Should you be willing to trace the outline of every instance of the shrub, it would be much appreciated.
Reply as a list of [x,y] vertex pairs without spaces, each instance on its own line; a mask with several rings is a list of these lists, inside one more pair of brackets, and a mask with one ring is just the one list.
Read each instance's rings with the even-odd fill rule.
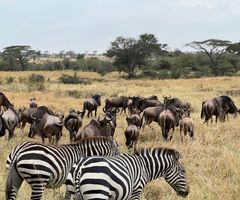
[[15,78],[10,76],[10,77],[5,78],[6,85],[7,84],[9,84],[14,82]]
[[77,75],[76,71],[73,76],[65,74],[62,74],[60,78],[59,79],[61,83],[68,84],[90,84],[90,81],[86,79],[82,79],[78,76]]
[[35,91],[33,90],[41,91],[45,90],[45,77],[43,75],[37,74],[33,74],[28,77],[28,82],[26,82],[29,91]]

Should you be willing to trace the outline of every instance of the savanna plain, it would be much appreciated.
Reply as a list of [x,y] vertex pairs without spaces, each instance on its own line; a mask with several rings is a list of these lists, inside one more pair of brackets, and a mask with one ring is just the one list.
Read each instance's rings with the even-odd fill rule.
[[[200,116],[202,101],[216,96],[225,95],[229,95],[235,103],[238,108],[240,107],[240,77],[225,77],[193,79],[163,80],[126,80],[121,78],[121,74],[115,73],[108,74],[103,77],[95,73],[81,72],[77,72],[80,77],[89,79],[90,83],[85,85],[77,84],[78,85],[60,83],[58,78],[63,74],[73,74],[73,72],[67,71],[59,71],[45,72],[0,72],[0,91],[4,93],[12,103],[14,103],[15,108],[19,108],[23,106],[28,107],[30,97],[36,97],[38,105],[44,105],[55,111],[62,112],[66,115],[69,109],[73,108],[77,110],[82,110],[83,101],[92,94],[98,93],[102,94],[102,104],[98,111],[98,116],[103,116],[102,108],[106,97],[124,95],[129,96],[137,95],[145,97],[152,95],[157,95],[161,102],[163,95],[170,95],[191,103],[192,110],[191,115],[195,124],[195,141],[188,140],[182,144],[180,138],[179,127],[176,128],[171,142],[167,142],[163,141],[159,124],[153,123],[140,132],[138,147],[164,147],[173,148],[180,152],[187,174],[188,181],[190,186],[190,192],[186,199],[191,200],[236,200],[240,199],[240,115],[235,118],[231,116],[223,123],[214,123],[204,124]],[[5,184],[7,172],[5,166],[7,157],[11,150],[18,144],[25,141],[34,139],[28,138],[29,125],[27,125],[23,133],[17,128],[12,139],[8,142],[5,137],[0,138],[0,199],[5,199]],[[150,183],[146,186],[141,198],[143,200],[172,200],[183,199],[176,195],[175,191],[161,178]],[[123,114],[117,116],[117,126],[114,137],[118,143],[121,152],[128,152],[125,144],[124,131],[127,126],[126,119],[127,114]],[[28,85],[22,81],[33,73],[42,74],[45,78],[45,89],[42,91],[29,90]],[[65,190],[65,185],[54,190],[50,189],[45,190],[43,199],[50,199],[54,200],[63,199]],[[31,190],[29,186],[24,182],[19,191],[18,196],[20,200],[30,199]],[[60,141],[61,144],[69,143],[69,134],[64,127],[62,139]],[[83,120],[83,127],[91,120],[85,116]],[[35,141],[41,142],[40,137],[35,137]],[[10,77],[14,77],[12,81],[8,81]]]

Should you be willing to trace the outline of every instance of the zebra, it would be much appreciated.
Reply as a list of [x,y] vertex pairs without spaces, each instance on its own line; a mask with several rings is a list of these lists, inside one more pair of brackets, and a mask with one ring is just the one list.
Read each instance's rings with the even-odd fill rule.
[[[31,141],[25,142],[17,146],[12,150],[7,159],[7,164],[6,164],[8,171],[5,194],[7,200],[12,200],[16,199],[17,193],[24,179],[30,185],[32,190],[31,197],[32,200],[37,200],[41,199],[43,193],[45,188],[54,188],[58,187],[63,184],[65,184],[67,176],[73,165],[73,164],[83,156],[101,155],[104,156],[114,156],[119,154],[119,152],[115,140],[111,137],[97,137],[93,138],[88,138],[81,140],[75,144],[70,144],[57,146],[49,145],[38,143]],[[68,191],[66,191],[67,196]]]
[[103,200],[140,200],[140,195],[145,185],[149,182],[160,177],[164,177],[167,182],[176,192],[178,196],[186,197],[189,192],[189,187],[187,181],[184,167],[180,160],[180,153],[173,149],[163,148],[144,148],[132,155],[130,154],[121,154],[115,157],[107,157],[97,156],[81,158],[78,162],[74,164],[70,172],[71,176],[68,177],[68,179],[72,178],[75,183],[75,187],[77,194],[77,199],[86,200],[94,199]]

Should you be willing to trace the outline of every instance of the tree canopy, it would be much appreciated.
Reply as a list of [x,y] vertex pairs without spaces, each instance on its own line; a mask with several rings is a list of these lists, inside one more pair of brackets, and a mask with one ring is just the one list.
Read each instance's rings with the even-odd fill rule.
[[207,39],[209,40],[199,41],[194,41],[190,43],[186,44],[186,46],[189,46],[195,49],[205,53],[209,59],[210,63],[210,67],[213,71],[214,75],[217,76],[219,71],[218,70],[219,68],[218,64],[219,60],[223,54],[224,53],[225,53],[227,48],[228,48],[231,43],[231,42],[226,40],[212,39]]
[[118,69],[118,71],[124,71],[128,73],[128,77],[131,78],[133,77],[135,73],[135,69],[144,65],[147,59],[148,59],[156,54],[160,53],[161,49],[166,47],[166,45],[160,44],[153,34],[141,34],[138,39],[132,38],[117,37],[115,41],[111,43],[111,48],[107,51],[106,55],[111,58],[113,58],[114,65],[116,65]]
[[13,46],[5,47],[2,53],[2,56],[7,65],[9,65],[9,68],[15,68],[14,64],[15,65],[20,65],[20,70],[24,71],[25,70],[27,69],[28,61],[37,53],[34,49],[33,51],[30,46],[26,45],[15,45],[17,46]]

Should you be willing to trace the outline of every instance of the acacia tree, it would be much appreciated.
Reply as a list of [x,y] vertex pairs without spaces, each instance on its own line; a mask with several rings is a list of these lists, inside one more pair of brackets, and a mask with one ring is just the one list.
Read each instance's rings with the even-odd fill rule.
[[19,64],[21,69],[23,71],[27,69],[28,62],[31,58],[37,54],[38,53],[34,50],[32,50],[30,46],[24,45],[15,45],[17,46],[13,46],[5,47],[2,53],[3,60],[5,61],[6,65],[7,65],[11,68],[15,68],[14,64],[15,65]]
[[128,77],[131,79],[135,74],[136,68],[143,66],[148,58],[149,58],[155,54],[160,52],[161,49],[166,47],[166,44],[160,44],[153,34],[141,34],[138,39],[132,38],[117,37],[115,41],[111,43],[111,48],[107,51],[106,55],[109,57],[113,59],[113,64],[117,67],[118,71],[124,71],[128,73]]
[[186,44],[186,46],[189,46],[195,49],[205,53],[208,57],[210,62],[210,67],[212,70],[215,76],[217,76],[219,73],[219,60],[226,51],[227,47],[231,44],[231,42],[226,40],[212,39],[207,39],[209,40],[199,41],[194,41],[190,43]]

